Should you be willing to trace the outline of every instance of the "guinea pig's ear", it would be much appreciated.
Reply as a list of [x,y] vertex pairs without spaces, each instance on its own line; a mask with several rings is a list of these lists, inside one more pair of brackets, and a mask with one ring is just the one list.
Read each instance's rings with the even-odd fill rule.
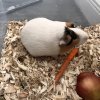
[[66,23],[66,27],[73,28],[75,28],[75,24],[73,22],[67,21]]

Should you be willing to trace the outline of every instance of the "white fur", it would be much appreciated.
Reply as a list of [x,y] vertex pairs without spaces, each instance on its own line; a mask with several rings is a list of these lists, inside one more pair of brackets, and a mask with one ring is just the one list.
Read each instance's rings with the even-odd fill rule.
[[[44,18],[37,18],[33,19],[26,23],[26,24],[23,28],[21,32],[21,40],[23,44],[30,54],[34,56],[54,56],[59,54],[60,50],[59,44],[60,42],[60,38],[64,35],[65,23],[66,22],[52,21],[51,20]],[[76,32],[78,32],[78,36],[79,34],[81,38],[81,36],[84,37],[80,32],[82,32],[77,30],[79,29],[71,29],[74,30]]]
[[46,55],[44,56],[48,55],[46,56],[50,55],[48,56],[58,55],[60,50],[59,45],[59,41],[62,36],[63,36],[65,23],[64,22],[52,21],[45,18],[35,18],[37,19],[33,19],[28,22],[24,27],[22,30],[21,35],[21,40],[24,46],[25,46],[29,53],[33,55],[34,56],[43,56]]

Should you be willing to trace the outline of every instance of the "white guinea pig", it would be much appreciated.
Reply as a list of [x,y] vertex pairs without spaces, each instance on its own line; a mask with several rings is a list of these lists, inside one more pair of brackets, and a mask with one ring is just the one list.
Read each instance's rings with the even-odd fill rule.
[[78,28],[74,28],[74,24],[69,22],[66,22],[54,21],[44,18],[36,18],[34,19],[33,19],[26,23],[26,24],[23,28],[21,32],[21,39],[22,43],[25,47],[26,49],[31,55],[36,56],[55,56],[63,53],[67,51],[75,46],[81,45],[82,44],[86,41],[88,37],[87,33],[82,30]]

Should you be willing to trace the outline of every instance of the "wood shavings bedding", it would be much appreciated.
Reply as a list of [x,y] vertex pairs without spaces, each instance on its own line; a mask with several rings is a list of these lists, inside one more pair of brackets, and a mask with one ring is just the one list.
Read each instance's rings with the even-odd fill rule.
[[84,28],[84,31],[88,32],[89,37],[88,41],[79,48],[79,55],[76,57],[74,59],[70,64],[68,69],[65,73],[61,79],[59,84],[55,87],[55,85],[53,86],[53,90],[49,91],[50,87],[54,81],[55,75],[55,74],[63,62],[67,54],[62,56],[60,56],[55,59],[51,57],[38,57],[36,58],[31,56],[26,50],[22,44],[20,40],[20,32],[24,25],[25,25],[26,21],[22,22],[18,21],[10,21],[8,25],[6,36],[4,40],[4,49],[2,49],[2,56],[0,60],[0,100],[81,100],[81,98],[76,94],[75,90],[76,78],[79,73],[83,71],[92,71],[99,75],[100,75],[100,24]]

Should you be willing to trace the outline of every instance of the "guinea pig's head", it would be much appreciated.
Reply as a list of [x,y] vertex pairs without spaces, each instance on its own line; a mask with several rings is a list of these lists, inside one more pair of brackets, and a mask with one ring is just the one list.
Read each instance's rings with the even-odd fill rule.
[[[81,45],[85,43],[86,42],[88,38],[88,34],[86,32],[79,28],[69,28],[69,30],[73,31],[72,34],[73,36],[73,34],[76,35],[76,39],[78,40],[78,44],[76,45]],[[73,40],[75,40],[74,38]],[[72,38],[73,38],[73,37],[72,36]]]
[[76,46],[83,45],[81,44],[85,43],[88,38],[88,34],[81,29],[77,28],[73,28],[65,27],[65,30],[64,35],[60,41],[61,52],[64,52]]

